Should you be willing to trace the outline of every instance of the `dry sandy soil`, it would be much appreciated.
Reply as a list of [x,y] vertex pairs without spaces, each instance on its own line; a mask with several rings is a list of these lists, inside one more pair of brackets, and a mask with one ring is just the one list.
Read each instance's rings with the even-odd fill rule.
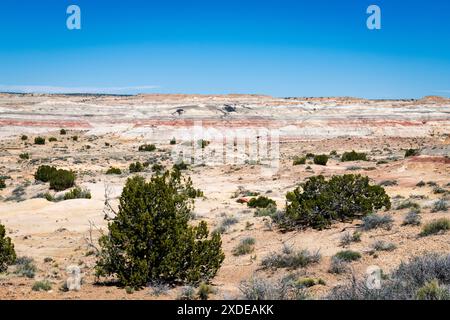
[[[363,277],[368,266],[376,265],[388,272],[410,257],[428,252],[450,253],[450,233],[418,238],[422,226],[401,226],[408,209],[396,210],[397,204],[410,198],[421,206],[422,224],[440,217],[449,216],[450,212],[432,212],[433,202],[439,199],[450,201],[450,101],[439,97],[400,101],[374,101],[350,98],[277,98],[247,95],[210,96],[162,95],[122,96],[32,95],[0,94],[0,176],[7,176],[5,189],[0,190],[0,219],[14,243],[18,256],[32,257],[38,268],[35,278],[31,279],[14,274],[14,266],[0,276],[0,299],[175,299],[180,291],[180,287],[172,288],[157,296],[150,287],[130,294],[116,285],[97,281],[94,275],[95,257],[87,244],[91,223],[96,226],[93,231],[94,243],[99,234],[98,228],[105,230],[107,223],[104,219],[105,188],[115,206],[126,179],[131,176],[127,166],[134,161],[159,163],[170,169],[174,161],[173,150],[183,144],[180,129],[189,129],[200,121],[203,128],[215,128],[219,131],[246,128],[275,130],[277,134],[276,147],[279,166],[268,174],[262,174],[264,161],[247,160],[245,150],[238,156],[242,162],[232,163],[224,161],[210,165],[194,164],[184,173],[192,178],[195,186],[204,192],[204,197],[195,200],[195,223],[204,219],[213,230],[226,217],[234,217],[238,220],[221,236],[226,259],[212,283],[216,290],[213,298],[240,298],[239,283],[254,276],[277,279],[291,272],[284,269],[269,271],[262,270],[260,264],[264,257],[274,252],[280,252],[284,244],[300,249],[319,250],[322,256],[320,263],[296,271],[299,277],[322,278],[326,284],[314,286],[308,290],[312,297],[321,298],[333,287],[348,280],[351,274],[334,275],[328,272],[331,256],[342,249],[340,239],[344,232],[359,229],[361,221],[338,223],[323,231],[309,229],[283,233],[266,217],[254,217],[255,210],[237,202],[245,190],[259,193],[275,200],[279,210],[284,210],[286,193],[310,176],[320,174],[327,176],[352,172],[369,176],[373,184],[388,180],[395,181],[395,185],[385,187],[394,204],[389,212],[395,221],[392,230],[377,229],[363,232],[361,242],[351,244],[348,248],[361,252],[364,257],[351,265],[355,274]],[[92,198],[50,202],[41,196],[50,190],[48,184],[36,182],[33,176],[38,166],[47,164],[77,172],[77,185],[91,190]],[[338,155],[353,150],[368,152],[369,161],[341,162],[338,156],[332,156],[326,167],[312,164],[293,166],[293,157],[307,153],[328,154],[335,149]],[[59,289],[67,277],[66,267],[74,264],[82,267],[83,283],[80,291],[63,292]],[[254,253],[235,257],[231,251],[243,237],[253,237],[256,241]],[[395,244],[397,249],[370,254],[370,245],[377,240],[384,240]],[[37,292],[31,289],[34,281],[48,279],[53,283],[53,291]],[[137,152],[138,146],[144,143],[155,143],[158,149],[154,152]],[[433,182],[444,189],[444,193],[435,193],[432,185],[416,186],[419,181]],[[117,176],[105,175],[110,166],[121,168],[123,173]],[[420,155],[404,158],[407,148],[420,149]],[[47,138],[46,145],[33,145],[34,138],[39,135]],[[204,151],[216,150],[218,142],[213,141]],[[141,175],[148,178],[153,174],[149,166]],[[29,152],[30,160],[20,160],[19,154]],[[178,144],[172,145],[168,142],[176,135]],[[68,135],[60,135],[60,128],[66,128]],[[22,134],[28,135],[28,140],[21,140]],[[48,137],[54,137],[58,140],[50,143]],[[75,142],[71,136],[79,136]]]

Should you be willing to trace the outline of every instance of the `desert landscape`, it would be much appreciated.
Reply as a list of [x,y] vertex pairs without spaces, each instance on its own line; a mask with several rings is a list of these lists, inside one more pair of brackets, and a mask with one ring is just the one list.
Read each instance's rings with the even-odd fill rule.
[[[151,284],[139,290],[117,284],[113,278],[98,278],[95,273],[99,235],[106,232],[111,211],[117,210],[119,197],[128,178],[138,174],[148,180],[162,170],[171,169],[177,162],[177,156],[202,140],[200,160],[190,163],[190,156],[183,160],[187,165],[182,171],[203,194],[196,197],[191,223],[206,221],[209,229],[220,233],[225,258],[218,272],[208,283],[209,299],[233,299],[250,298],[245,291],[253,280],[275,287],[287,277],[294,278],[305,298],[317,299],[330,298],[334,288],[365,277],[369,268],[377,267],[386,275],[411,258],[432,253],[449,255],[450,251],[450,231],[443,229],[427,234],[423,229],[431,223],[450,218],[450,99],[434,97],[406,100],[370,100],[354,98],[278,98],[260,95],[86,95],[0,94],[0,178],[5,184],[0,190],[0,221],[15,247],[18,260],[0,275],[0,299],[165,299],[194,298],[198,289],[182,285]],[[379,220],[361,219],[337,221],[324,228],[281,228],[273,217],[287,208],[286,194],[310,177],[322,175],[326,178],[346,174],[358,174],[368,177],[371,184],[383,187],[390,199],[391,207],[374,212]],[[35,173],[43,165],[74,171],[76,178],[75,187],[58,191],[50,189],[48,183],[36,180]],[[242,149],[236,149],[233,161],[221,156],[225,136],[232,134],[235,148],[239,136],[246,129],[246,141]],[[300,265],[276,266],[268,258],[291,254],[300,251],[311,261]],[[81,287],[76,290],[65,289],[69,266],[78,266],[81,271]],[[259,197],[271,199],[276,205],[257,207],[250,205],[251,200]],[[336,257],[344,251],[355,257],[339,266],[335,265]],[[364,156],[364,160],[343,160],[352,151]],[[259,144],[266,134],[270,141],[262,153]],[[201,128],[197,136],[189,136],[196,126]],[[325,164],[316,159],[316,155],[326,155]],[[252,141],[259,151],[252,155]],[[65,196],[74,188],[81,192]],[[43,282],[47,285],[46,289],[38,288]]]

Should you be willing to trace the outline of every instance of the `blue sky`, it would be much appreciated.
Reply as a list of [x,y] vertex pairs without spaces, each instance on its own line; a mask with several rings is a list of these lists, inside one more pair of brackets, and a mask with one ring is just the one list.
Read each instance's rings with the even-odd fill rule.
[[[95,0],[48,0],[34,1],[2,0],[0,4],[0,91],[95,91],[117,93],[255,93],[282,96],[355,96],[371,98],[413,98],[429,95],[450,96],[450,1],[444,0],[314,0],[273,0],[269,1],[239,0],[129,0],[125,1]],[[366,9],[371,4],[377,4],[382,9],[382,30],[371,31],[366,28]],[[82,30],[71,30],[66,29],[66,7],[76,3],[81,9]]]

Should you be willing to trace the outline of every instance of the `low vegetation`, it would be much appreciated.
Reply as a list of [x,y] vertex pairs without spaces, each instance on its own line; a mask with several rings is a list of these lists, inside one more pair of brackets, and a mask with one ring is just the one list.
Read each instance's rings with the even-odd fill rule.
[[33,284],[32,289],[34,291],[49,291],[52,289],[52,285],[48,280],[44,280],[42,281],[37,281]]
[[293,164],[294,166],[298,165],[302,165],[306,164],[306,157],[302,157],[296,156],[293,160]]
[[449,266],[450,262],[450,255],[426,254],[426,255],[414,257],[407,262],[403,262],[389,275],[383,275],[380,270],[380,284],[379,289],[375,290],[371,286],[372,282],[365,278],[361,279],[354,278],[346,284],[336,286],[326,298],[334,300],[414,300],[419,299],[430,300],[449,299],[450,295],[450,270]]
[[4,178],[0,178],[0,190],[6,188],[6,183]]
[[388,230],[392,230],[391,229],[393,225],[393,219],[391,215],[387,215],[371,214],[364,217],[363,216],[362,223],[362,229],[366,231],[374,229],[381,228]]
[[354,233],[347,232],[342,235],[340,239],[340,245],[344,247],[345,247],[355,242],[360,242],[361,240],[361,232],[357,231],[352,232]]
[[262,217],[266,216],[271,217],[275,216],[277,213],[277,208],[275,204],[270,204],[265,208],[257,208],[255,212],[255,216],[258,217]]
[[387,242],[382,240],[378,240],[371,244],[372,249],[376,251],[392,251],[396,249],[398,247],[393,243]]
[[445,199],[441,199],[434,202],[431,212],[432,210],[433,214],[435,212],[444,212],[448,211],[449,207],[447,201],[443,200]]
[[188,164],[187,164],[183,161],[179,162],[178,162],[173,165],[173,169],[180,171],[185,170],[189,169],[188,168]]
[[238,245],[232,250],[233,255],[238,256],[248,254],[254,251],[255,239],[251,237],[247,237],[243,239],[242,239]]
[[34,278],[37,270],[37,268],[32,258],[23,256],[25,257],[21,257],[17,258],[15,263],[16,267],[14,273],[20,276],[30,278]]
[[138,150],[141,152],[152,152],[156,150],[156,146],[153,144],[146,144],[139,146]]
[[19,156],[19,158],[23,160],[27,160],[31,158],[30,157],[29,153],[21,153]]
[[321,260],[321,256],[318,251],[313,253],[307,250],[303,250],[297,251],[285,245],[281,253],[272,253],[267,256],[263,258],[261,264],[264,269],[272,269],[285,268],[292,269],[303,268],[311,264],[317,263]]
[[122,173],[121,169],[114,167],[110,167],[106,172],[107,175],[120,175]]
[[343,162],[352,161],[367,161],[367,157],[366,153],[359,153],[353,150],[354,151],[348,152],[344,152],[341,157],[341,161]]
[[258,277],[253,277],[246,281],[241,282],[239,289],[243,295],[243,298],[247,300],[305,300],[309,298],[304,286],[298,283],[295,277],[289,275],[277,281]]
[[334,176],[327,180],[322,176],[315,176],[311,177],[292,192],[288,192],[286,196],[287,202],[285,216],[278,222],[283,226],[291,226],[310,227],[318,229],[322,229],[328,227],[335,221],[351,221],[356,218],[360,218],[365,216],[375,210],[383,208],[389,209],[391,205],[389,197],[381,186],[371,185],[368,178],[360,175],[351,175]]
[[411,208],[416,209],[420,209],[420,205],[415,202],[414,202],[410,200],[405,200],[397,205],[396,210],[399,210]]
[[36,137],[34,140],[34,144],[39,145],[44,145],[45,143],[45,138],[41,137]]
[[350,250],[344,250],[338,252],[333,256],[336,257],[336,258],[346,262],[350,262],[358,260],[361,258],[361,254],[358,252]]
[[81,187],[77,187],[64,194],[64,200],[79,199],[91,199],[91,193],[89,190],[80,188]]
[[258,196],[260,197],[250,199],[247,204],[249,208],[266,208],[270,205],[276,205],[276,202],[273,200],[264,196]]
[[197,290],[197,295],[200,300],[208,300],[210,295],[211,293],[212,295],[215,291],[214,288],[210,285],[204,282],[202,282],[199,286]]
[[436,219],[424,225],[420,234],[420,236],[427,236],[437,234],[441,232],[445,232],[449,230],[450,230],[450,219],[446,218],[439,218],[441,219]]
[[321,165],[326,166],[326,165],[328,161],[328,156],[323,154],[324,155],[318,155],[314,156],[313,162],[317,165]]
[[142,172],[144,169],[144,167],[140,161],[132,163],[129,165],[129,169],[130,173],[135,173]]
[[420,212],[417,210],[410,210],[406,215],[402,223],[403,227],[404,226],[408,225],[417,226],[421,224],[421,219]]

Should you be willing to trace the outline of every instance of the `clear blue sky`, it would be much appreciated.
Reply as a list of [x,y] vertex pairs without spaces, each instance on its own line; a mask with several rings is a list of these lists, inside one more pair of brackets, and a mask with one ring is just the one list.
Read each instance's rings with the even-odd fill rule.
[[[450,1],[444,0],[304,0],[157,0],[130,0],[122,1],[100,0],[42,0],[38,1],[0,0],[0,91],[10,90],[23,91],[59,87],[55,91],[74,88],[121,93],[152,92],[171,93],[258,93],[279,96],[357,96],[371,98],[413,98],[428,95],[450,96]],[[380,5],[382,12],[382,30],[371,31],[366,28],[366,8],[371,4]],[[82,30],[69,31],[66,27],[66,7],[71,4],[79,5],[82,13]]]

